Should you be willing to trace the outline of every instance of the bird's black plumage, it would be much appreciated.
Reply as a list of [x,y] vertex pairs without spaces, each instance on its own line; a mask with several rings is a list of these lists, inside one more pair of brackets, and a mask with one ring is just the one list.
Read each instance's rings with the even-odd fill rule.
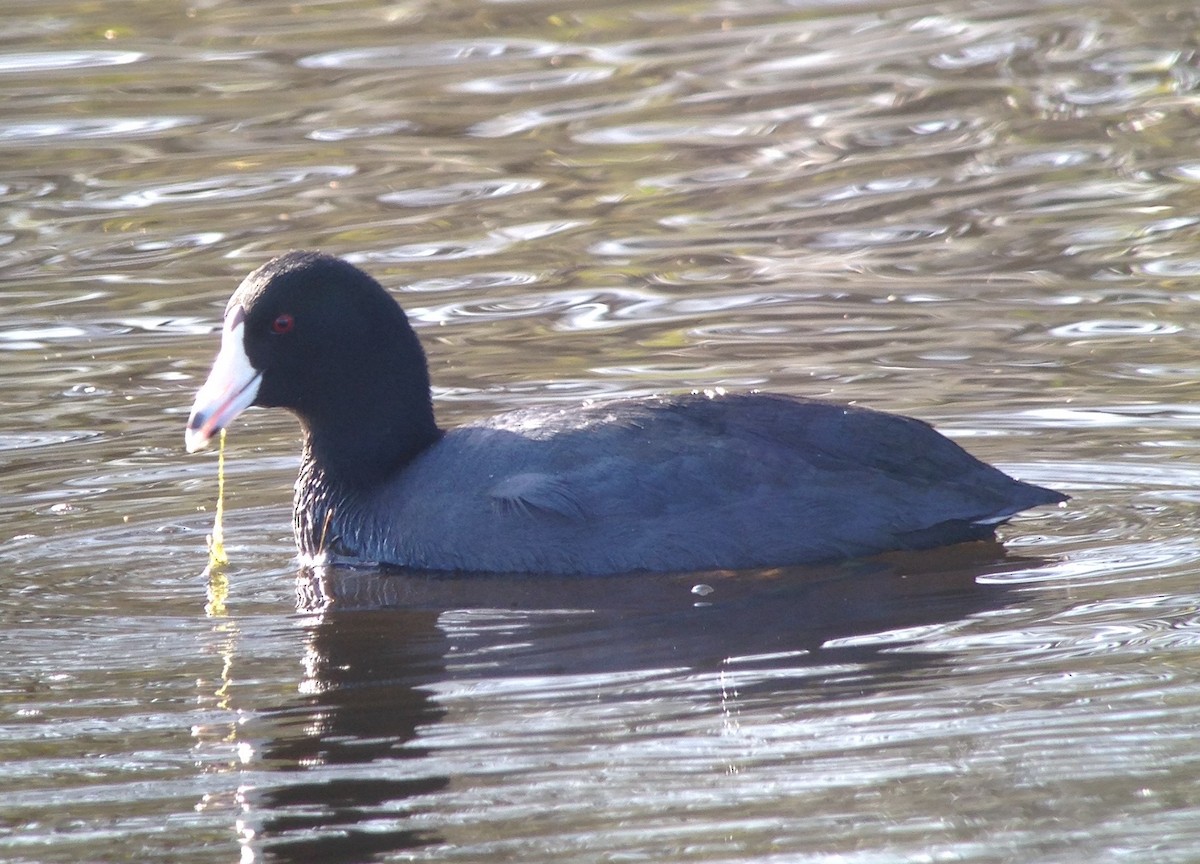
[[198,396],[189,427],[189,445],[202,442],[248,404],[289,408],[300,418],[305,449],[295,492],[295,528],[300,551],[437,570],[574,574],[743,568],[814,562],[905,549],[920,549],[992,536],[996,526],[1022,510],[1067,499],[1060,493],[1019,481],[978,460],[920,420],[856,407],[771,393],[695,394],[607,402],[571,408],[524,409],[443,432],[434,420],[425,355],[401,308],[371,277],[346,262],[319,253],[297,252],[273,260],[248,276],[227,306],[225,336],[215,369],[236,366],[250,383],[226,404],[212,378]]

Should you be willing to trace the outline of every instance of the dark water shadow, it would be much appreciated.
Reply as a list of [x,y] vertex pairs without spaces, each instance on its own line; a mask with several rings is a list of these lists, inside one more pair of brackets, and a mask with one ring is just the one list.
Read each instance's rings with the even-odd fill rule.
[[398,851],[441,842],[435,831],[414,830],[407,814],[419,809],[419,798],[446,788],[453,778],[420,773],[419,729],[437,724],[444,715],[429,686],[452,679],[617,673],[641,670],[717,670],[735,658],[739,668],[780,674],[752,676],[759,682],[738,689],[745,698],[757,688],[829,699],[886,690],[917,669],[935,668],[949,659],[943,652],[919,650],[901,634],[831,647],[830,641],[952,621],[1008,603],[1012,590],[979,577],[1036,567],[1039,562],[1007,556],[999,545],[983,543],[830,566],[749,572],[563,579],[521,576],[447,576],[398,571],[338,569],[302,572],[298,579],[298,606],[307,613],[305,674],[297,700],[264,712],[275,737],[262,745],[263,762],[280,772],[280,784],[255,790],[247,799],[264,860],[368,862]]

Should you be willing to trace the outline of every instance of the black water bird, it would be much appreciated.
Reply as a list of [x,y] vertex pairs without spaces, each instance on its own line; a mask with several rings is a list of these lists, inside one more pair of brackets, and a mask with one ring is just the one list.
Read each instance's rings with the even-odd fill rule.
[[344,260],[313,252],[290,252],[249,274],[227,303],[220,352],[194,403],[186,432],[187,448],[195,452],[249,406],[284,407],[300,418],[304,451],[294,496],[294,530],[304,557],[392,564],[428,570],[596,575],[621,572],[735,569],[810,563],[991,538],[997,526],[1026,508],[1066,501],[1064,494],[1013,479],[979,460],[920,420],[842,404],[769,393],[697,394],[618,400],[574,407],[521,409],[445,431],[436,424],[424,351],[400,306],[373,278]]

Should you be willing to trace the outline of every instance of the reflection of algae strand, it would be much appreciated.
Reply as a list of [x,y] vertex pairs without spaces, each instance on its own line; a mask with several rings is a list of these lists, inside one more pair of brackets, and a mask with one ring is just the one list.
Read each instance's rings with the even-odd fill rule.
[[206,572],[208,577],[207,596],[207,602],[205,608],[206,615],[211,618],[224,618],[227,614],[226,602],[229,589],[229,581],[227,576],[219,566],[210,565]]
[[218,462],[218,493],[213,530],[208,539],[209,557],[209,568],[226,565],[229,561],[225,551],[223,539],[224,466],[225,462],[224,456],[226,433],[222,428],[219,439]]
[[218,462],[218,496],[212,533],[208,537],[209,564],[206,570],[208,578],[206,613],[209,617],[224,617],[226,613],[226,602],[229,586],[228,578],[222,568],[229,563],[224,547],[223,538],[224,460],[225,433],[223,429],[220,434]]

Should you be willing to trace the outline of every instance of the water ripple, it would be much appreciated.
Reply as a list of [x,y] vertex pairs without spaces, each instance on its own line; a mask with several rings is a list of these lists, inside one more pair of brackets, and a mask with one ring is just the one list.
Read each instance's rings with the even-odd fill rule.
[[1200,258],[1184,257],[1180,258],[1170,258],[1148,261],[1135,268],[1142,272],[1154,276],[1174,278],[1192,278],[1200,276]]
[[671,298],[643,290],[610,288],[602,290],[580,290],[520,295],[490,302],[455,302],[436,307],[409,310],[411,316],[423,322],[441,324],[474,317],[496,320],[557,315],[556,328],[570,331],[604,329],[627,325],[630,321],[663,323],[705,317],[717,312],[785,304],[794,300],[792,294],[741,292],[733,294],[709,294],[702,297]]
[[635,93],[623,93],[543,104],[539,106],[505,114],[472,124],[468,132],[472,135],[484,138],[502,138],[524,133],[543,127],[592,118],[629,113],[651,106],[655,101],[674,89],[673,85],[653,85]]
[[767,136],[777,127],[772,123],[753,123],[719,120],[703,122],[684,122],[658,121],[595,129],[577,133],[574,137],[580,143],[634,145],[652,143],[687,143],[691,144],[722,143],[732,139],[747,139]]
[[469,93],[510,95],[548,91],[583,86],[610,79],[618,71],[614,66],[600,67],[579,67],[563,69],[545,69],[473,79],[451,87],[452,90]]
[[[1068,581],[1086,581],[1093,584],[1126,584],[1135,579],[1152,580],[1166,568],[1194,567],[1200,560],[1200,547],[1190,540],[1177,539],[1168,541],[1128,543],[1106,546],[1102,545],[1077,551],[1059,561],[1049,563],[1033,571],[1012,574],[1012,581],[1027,583],[1052,583],[1061,584]],[[1009,575],[993,577],[989,581],[1005,582]]]
[[296,62],[303,68],[371,70],[414,69],[442,66],[456,66],[469,63],[502,59],[534,59],[563,53],[563,48],[556,43],[533,40],[507,39],[479,39],[475,40],[452,40],[340,50],[307,56]]
[[135,51],[95,50],[73,50],[6,54],[0,55],[0,74],[43,72],[67,69],[93,68],[134,63],[145,59],[148,55]]
[[1200,162],[1183,162],[1168,167],[1161,172],[1166,176],[1191,183],[1195,183],[1200,182]]
[[1020,36],[1013,38],[1003,38],[990,41],[974,42],[934,56],[929,62],[933,68],[955,71],[977,70],[981,67],[992,67],[1005,64],[1017,56],[1028,52],[1037,47],[1036,40]]
[[312,130],[307,135],[311,140],[325,142],[337,142],[365,138],[388,136],[415,132],[419,127],[414,123],[402,120],[383,123],[375,123],[362,125],[329,127]]
[[1053,328],[1049,331],[1050,335],[1062,338],[1078,339],[1083,338],[1102,338],[1151,337],[1178,333],[1183,330],[1183,326],[1163,321],[1098,319],[1075,322]]
[[896,225],[869,227],[826,232],[821,233],[812,241],[812,245],[818,248],[841,249],[859,249],[873,247],[902,245],[918,241],[930,240],[944,237],[950,230],[948,226],[929,224],[915,225]]
[[86,440],[102,434],[93,430],[59,430],[54,432],[0,432],[0,451],[23,450]]
[[129,118],[111,117],[100,117],[14,122],[0,122],[0,144],[45,139],[85,140],[110,138],[121,139],[154,135],[172,129],[200,124],[205,118],[182,115],[173,116]]
[[541,278],[538,274],[518,271],[491,271],[457,276],[436,277],[409,282],[405,286],[405,292],[437,292],[468,291],[482,294],[493,289],[521,286],[527,286],[537,283]]
[[380,263],[395,263],[416,260],[457,260],[498,254],[516,244],[546,237],[572,230],[591,223],[583,219],[513,225],[490,232],[486,236],[471,240],[412,243],[369,252],[351,253],[343,256],[355,263],[375,262]]
[[525,193],[542,188],[545,184],[545,180],[528,177],[515,177],[490,180],[467,181],[426,188],[400,190],[378,196],[378,200],[382,203],[405,207],[417,207],[438,206]]
[[[323,183],[355,175],[357,168],[349,165],[327,165],[293,169],[255,170],[224,174],[124,191],[115,197],[107,192],[89,192],[78,200],[65,203],[68,207],[102,210],[118,210],[149,207],[161,204],[175,204],[226,199],[256,197],[277,191],[282,187],[312,183]],[[125,189],[128,184],[121,184],[119,189]]]

